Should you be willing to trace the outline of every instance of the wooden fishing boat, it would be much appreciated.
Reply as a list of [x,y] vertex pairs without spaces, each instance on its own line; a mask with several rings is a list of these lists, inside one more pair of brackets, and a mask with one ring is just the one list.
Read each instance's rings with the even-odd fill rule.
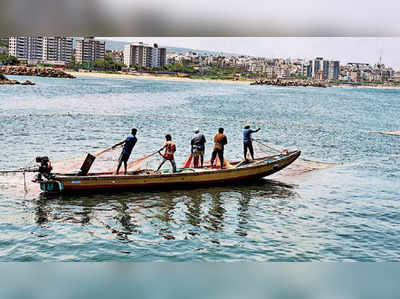
[[91,191],[129,189],[136,191],[147,189],[154,190],[165,188],[189,188],[197,186],[207,186],[220,184],[243,183],[256,180],[272,174],[278,172],[292,163],[300,156],[301,152],[297,150],[290,152],[261,158],[251,161],[234,162],[230,163],[231,167],[227,169],[199,168],[184,168],[175,173],[158,172],[147,170],[143,170],[135,172],[131,172],[126,175],[116,175],[112,173],[88,173],[87,175],[71,174],[52,174],[43,176],[36,182],[40,183],[41,190],[45,192],[74,192]]

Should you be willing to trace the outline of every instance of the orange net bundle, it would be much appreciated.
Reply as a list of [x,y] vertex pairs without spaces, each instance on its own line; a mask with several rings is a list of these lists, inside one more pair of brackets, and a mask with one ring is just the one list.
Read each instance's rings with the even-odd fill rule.
[[[190,154],[186,161],[182,164],[182,168],[199,168],[201,165],[200,160],[199,156],[198,158],[192,156],[194,155]],[[213,169],[219,169],[221,168],[221,164],[218,156],[217,156],[214,162]],[[233,167],[228,160],[224,158],[224,168],[231,168]],[[206,168],[211,168],[211,161],[204,161],[203,167]]]

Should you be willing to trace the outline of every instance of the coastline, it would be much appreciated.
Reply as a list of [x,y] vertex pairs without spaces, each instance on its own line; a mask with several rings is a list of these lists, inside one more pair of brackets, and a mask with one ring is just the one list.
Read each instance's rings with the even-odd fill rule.
[[127,79],[152,80],[168,81],[185,82],[196,82],[213,83],[211,82],[220,83],[226,83],[233,84],[231,83],[250,84],[253,80],[238,80],[202,79],[193,79],[186,77],[173,77],[169,75],[157,75],[141,73],[137,74],[122,74],[124,73],[117,74],[113,74],[97,72],[77,72],[68,70],[64,72],[71,75],[77,77],[81,77],[104,78]]
[[[186,77],[175,77],[168,75],[156,75],[143,73],[133,74],[127,74],[119,73],[121,74],[114,73],[116,74],[97,72],[78,72],[69,70],[64,72],[77,77],[107,78],[126,79],[153,80],[167,81],[186,82],[221,83],[236,84],[246,84],[250,85],[255,80],[235,80],[225,79],[227,80],[219,79],[200,79],[196,78],[194,79]],[[390,86],[368,85],[353,85],[339,84],[337,85],[332,85],[327,87],[344,88],[360,88],[383,89],[400,89],[400,86]],[[272,85],[264,85],[267,86],[274,86]]]

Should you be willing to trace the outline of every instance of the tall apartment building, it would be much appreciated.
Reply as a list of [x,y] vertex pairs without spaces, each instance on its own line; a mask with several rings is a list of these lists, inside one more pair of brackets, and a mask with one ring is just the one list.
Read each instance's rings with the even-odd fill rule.
[[19,59],[34,60],[38,61],[51,62],[51,61],[69,63],[72,58],[73,46],[73,42],[72,38],[62,37],[9,37],[9,54],[18,58]]
[[329,65],[328,78],[330,80],[337,80],[339,79],[340,69],[340,65],[339,61],[329,61]]
[[42,60],[43,54],[43,37],[9,37],[9,54],[18,58],[18,59],[37,60]]
[[167,64],[167,52],[166,48],[158,48],[159,54],[159,65],[161,66],[165,66],[163,65]]
[[311,61],[311,73],[313,78],[317,78],[315,77],[319,76],[321,70],[322,72],[323,68],[323,59],[322,57],[318,57]]
[[328,79],[331,80],[338,80],[340,71],[340,62],[338,61],[333,61],[325,60],[321,57],[317,57],[316,59],[310,61],[309,64],[311,67],[311,71],[307,71],[307,77],[311,77],[315,79],[324,80]]
[[61,62],[70,63],[72,59],[73,49],[73,39],[66,37],[43,37],[43,53],[42,57],[43,61],[56,61]]
[[302,75],[310,78],[312,77],[312,66],[311,62],[306,63],[302,64]]
[[96,40],[92,37],[87,37],[82,40],[78,40],[77,42],[75,58],[77,63],[88,62],[94,62],[98,59],[104,59],[105,53],[105,42]]
[[146,44],[139,42],[140,43],[135,43],[128,45],[124,46],[124,63],[128,68],[134,65],[148,67],[160,67],[166,64],[166,48],[159,48],[157,44],[151,45]]

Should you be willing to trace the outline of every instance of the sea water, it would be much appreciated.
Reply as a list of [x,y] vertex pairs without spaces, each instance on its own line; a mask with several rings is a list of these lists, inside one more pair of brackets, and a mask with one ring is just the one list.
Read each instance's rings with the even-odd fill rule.
[[167,191],[106,193],[89,195],[74,195],[44,196],[31,188],[25,195],[21,175],[0,178],[0,261],[388,261],[399,260],[400,206],[400,137],[374,133],[378,131],[400,130],[400,90],[391,90],[340,88],[318,88],[251,86],[243,83],[185,82],[161,80],[90,78],[64,79],[9,76],[13,79],[34,81],[36,86],[0,86],[0,169],[14,169],[30,164],[37,155],[47,155],[54,161],[93,152],[116,143],[128,136],[132,127],[138,128],[138,141],[130,159],[137,159],[161,147],[168,132],[177,145],[176,160],[180,166],[190,153],[190,139],[196,127],[206,136],[206,160],[211,154],[213,138],[219,127],[224,127],[228,140],[224,156],[230,160],[240,160],[242,156],[242,129],[245,124],[262,129],[252,136],[275,148],[301,149],[303,158],[314,161],[332,163],[325,169],[286,170],[252,184]]

